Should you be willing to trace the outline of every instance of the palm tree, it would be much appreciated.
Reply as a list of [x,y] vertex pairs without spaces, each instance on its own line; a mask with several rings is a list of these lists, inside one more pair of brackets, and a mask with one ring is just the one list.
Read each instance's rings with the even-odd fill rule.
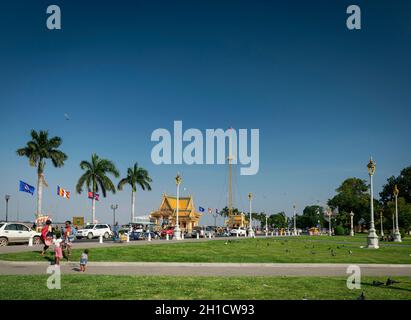
[[118,190],[122,190],[125,185],[128,184],[132,187],[131,200],[131,222],[135,221],[134,220],[135,212],[135,194],[137,190],[137,185],[139,185],[142,190],[146,190],[151,191],[151,187],[150,183],[153,180],[149,176],[148,171],[141,167],[140,168],[136,162],[133,168],[128,168],[127,172],[127,176],[121,180],[118,185]]
[[79,179],[77,183],[76,188],[77,193],[81,194],[84,183],[86,185],[89,192],[93,192],[92,203],[92,224],[95,220],[95,194],[101,190],[103,197],[107,197],[106,196],[107,191],[116,192],[115,187],[113,183],[107,175],[108,173],[112,175],[117,178],[119,177],[119,173],[115,166],[113,162],[109,160],[101,158],[93,152],[91,159],[91,162],[85,161],[81,161],[80,166],[81,169],[86,171]]
[[47,159],[50,159],[55,167],[62,167],[67,159],[67,155],[58,149],[62,143],[62,139],[56,136],[49,139],[48,135],[48,131],[39,131],[31,130],[31,136],[32,140],[28,141],[26,146],[17,150],[17,155],[28,157],[30,166],[37,167],[37,202],[36,217],[40,216],[42,212],[42,191],[43,183],[46,187],[47,185],[44,178],[44,170]]

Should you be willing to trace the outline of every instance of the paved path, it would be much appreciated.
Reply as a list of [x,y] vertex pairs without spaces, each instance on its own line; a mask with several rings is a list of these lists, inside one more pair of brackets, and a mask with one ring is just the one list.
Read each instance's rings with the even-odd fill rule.
[[[172,244],[192,242],[198,242],[223,240],[232,239],[241,239],[236,237],[222,237],[220,238],[214,238],[210,239],[206,238],[197,239],[195,238],[190,238],[179,241],[175,240],[170,240],[168,241],[163,239],[159,240],[160,239],[150,241],[144,240],[139,240],[127,242],[121,242],[106,241],[100,244],[98,240],[93,242],[89,242],[77,241],[73,242],[73,249],[98,248],[108,247],[129,246],[141,245],[162,244]],[[11,245],[4,247],[0,247],[0,254],[7,253],[29,252],[32,251],[41,251],[44,245],[39,245],[30,247],[24,243],[20,245]],[[241,238],[244,239],[244,237]]]
[[[125,262],[121,263],[105,262],[90,262],[86,274],[111,275],[169,275],[192,276],[347,276],[346,269],[351,264],[309,264],[303,263],[299,264],[279,263],[177,263],[143,262]],[[18,262],[0,261],[0,275],[16,275],[46,274],[46,269],[51,265],[46,262]],[[369,264],[357,264],[361,269],[361,276],[411,276],[411,265]],[[63,274],[79,274],[77,263],[68,262],[61,265],[61,270]]]

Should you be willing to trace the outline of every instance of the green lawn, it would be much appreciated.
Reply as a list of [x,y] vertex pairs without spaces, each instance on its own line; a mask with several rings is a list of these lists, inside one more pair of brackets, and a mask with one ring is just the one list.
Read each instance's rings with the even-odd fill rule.
[[[406,264],[411,263],[411,246],[408,241],[401,244],[381,244],[381,248],[377,250],[373,249],[359,248],[365,244],[365,238],[360,236],[356,237],[330,237],[323,236],[319,237],[280,238],[276,237],[264,239],[237,239],[226,242],[227,240],[215,241],[141,245],[137,246],[124,246],[90,249],[89,261],[105,261],[128,262],[136,261],[155,262],[218,262],[267,263],[383,263]],[[0,260],[29,261],[40,261],[53,258],[51,252],[45,257],[41,257],[38,252],[26,252],[22,253],[0,254]],[[82,249],[73,250],[72,260],[78,260]]]
[[153,276],[106,276],[81,274],[83,275],[62,275],[61,290],[49,290],[46,286],[47,275],[13,276],[0,276],[0,300],[9,299],[101,299],[216,299],[244,299],[248,300],[259,299],[277,299],[300,300],[305,298],[310,300],[327,299],[337,300],[342,299],[355,300],[363,291],[367,300],[411,299],[411,279],[406,277],[398,277],[393,279],[401,282],[392,286],[371,287],[373,279],[385,282],[386,278],[375,278],[363,277],[361,290],[349,290],[346,286],[346,278],[322,277],[187,277]]

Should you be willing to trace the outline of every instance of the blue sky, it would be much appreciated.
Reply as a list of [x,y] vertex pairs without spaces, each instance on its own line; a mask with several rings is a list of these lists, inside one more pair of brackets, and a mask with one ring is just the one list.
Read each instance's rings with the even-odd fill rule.
[[[58,170],[47,164],[46,179],[50,187],[45,190],[43,208],[58,220],[74,216],[90,216],[90,202],[85,195],[74,195],[74,187],[80,174],[79,161],[90,158],[92,152],[113,160],[123,174],[135,162],[148,169],[153,179],[153,191],[137,193],[136,213],[142,215],[158,208],[162,193],[174,194],[175,190],[174,177],[179,170],[183,175],[183,194],[193,194],[196,206],[220,208],[226,204],[227,168],[223,166],[154,165],[151,161],[151,132],[158,128],[172,129],[174,120],[182,120],[184,129],[241,128],[260,128],[260,172],[254,176],[237,176],[234,185],[234,206],[247,209],[247,192],[255,193],[254,210],[272,213],[284,210],[291,215],[293,202],[300,209],[307,205],[326,201],[346,177],[367,178],[366,165],[371,154],[376,161],[375,191],[379,192],[386,179],[410,164],[411,149],[409,145],[411,86],[411,4],[406,1],[355,1],[362,8],[362,31],[349,31],[345,26],[347,1],[53,1],[62,9],[62,31],[46,30],[46,1],[9,1],[0,3],[0,162],[0,195],[11,194],[10,216],[31,220],[35,210],[35,198],[17,191],[19,179],[36,185],[36,172],[25,159],[16,156],[15,150],[26,143],[31,129],[44,129],[63,138],[62,150],[70,156],[65,166]],[[119,222],[127,222],[130,210],[130,189],[123,191],[98,202],[97,216],[101,221],[112,222],[110,204],[119,203]],[[68,201],[55,195],[57,184],[73,192],[72,199]],[[65,120],[64,113],[70,114],[70,121]]]

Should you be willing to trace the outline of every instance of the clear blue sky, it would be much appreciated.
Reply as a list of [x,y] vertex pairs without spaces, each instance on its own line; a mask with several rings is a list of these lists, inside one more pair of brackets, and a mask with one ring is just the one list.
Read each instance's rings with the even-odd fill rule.
[[[247,192],[255,193],[254,210],[272,213],[284,210],[290,216],[294,202],[300,211],[305,205],[326,201],[346,177],[367,178],[366,165],[371,154],[377,160],[376,195],[388,177],[410,164],[411,70],[411,2],[405,1],[355,1],[362,9],[362,31],[349,31],[346,27],[346,8],[352,1],[325,1],[52,1],[62,9],[62,31],[46,30],[46,9],[50,1],[2,1],[0,5],[0,177],[0,195],[11,194],[10,215],[15,218],[18,210],[21,218],[31,220],[35,211],[35,197],[17,191],[19,179],[36,186],[36,170],[28,166],[27,159],[17,157],[14,151],[26,143],[31,129],[44,129],[63,138],[62,150],[70,156],[63,168],[55,170],[49,162],[46,167],[46,179],[50,186],[45,192],[43,207],[45,212],[51,212],[57,221],[76,216],[90,217],[90,202],[85,195],[74,195],[74,188],[81,171],[78,164],[95,152],[114,161],[123,175],[135,161],[148,169],[153,179],[153,191],[137,193],[136,212],[140,216],[158,208],[162,192],[173,194],[175,190],[174,177],[179,170],[183,175],[184,194],[193,194],[196,206],[220,208],[226,204],[227,168],[222,166],[156,166],[151,162],[150,153],[153,146],[150,137],[153,130],[163,127],[172,130],[173,120],[183,120],[184,128],[260,128],[260,172],[255,176],[237,176],[234,186],[234,205],[247,210]],[[130,189],[101,200],[97,206],[97,218],[112,223],[110,204],[119,203],[119,222],[127,222],[130,210]],[[57,184],[73,192],[72,199],[68,201],[55,195]],[[70,121],[65,121],[64,113],[70,114]],[[3,219],[4,203],[2,199],[1,212]]]

